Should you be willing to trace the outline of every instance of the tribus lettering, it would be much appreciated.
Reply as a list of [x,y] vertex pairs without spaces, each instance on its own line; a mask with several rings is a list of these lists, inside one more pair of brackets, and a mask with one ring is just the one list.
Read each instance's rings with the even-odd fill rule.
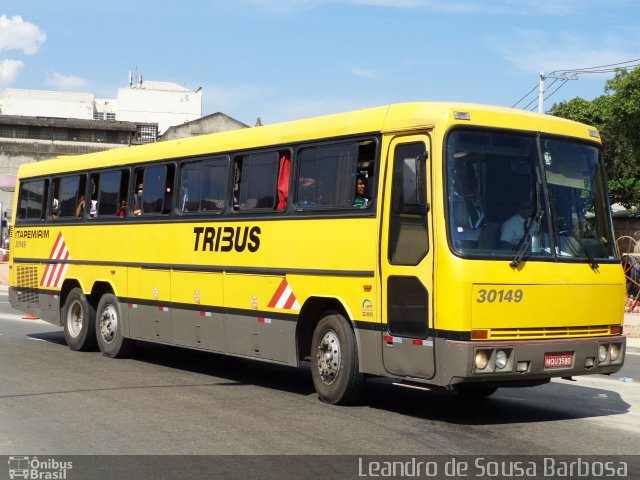
[[260,227],[255,226],[251,227],[230,227],[194,227],[193,231],[195,235],[194,251],[206,251],[229,252],[235,249],[236,252],[242,252],[246,249],[251,252],[256,252],[260,245],[260,240],[259,236],[261,233]]

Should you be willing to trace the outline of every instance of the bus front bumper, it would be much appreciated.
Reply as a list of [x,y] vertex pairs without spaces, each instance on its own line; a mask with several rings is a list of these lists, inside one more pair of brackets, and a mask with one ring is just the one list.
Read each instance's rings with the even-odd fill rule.
[[440,339],[436,345],[436,354],[439,358],[438,364],[442,366],[439,374],[439,383],[443,386],[451,387],[461,383],[481,383],[502,386],[515,386],[529,384],[543,383],[554,377],[568,377],[591,374],[609,374],[617,372],[623,366],[627,339],[623,336],[515,341],[459,341]]

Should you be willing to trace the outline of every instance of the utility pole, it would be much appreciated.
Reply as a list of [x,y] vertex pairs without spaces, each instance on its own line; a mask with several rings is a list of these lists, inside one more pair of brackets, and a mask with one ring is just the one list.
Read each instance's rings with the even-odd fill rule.
[[538,112],[539,113],[544,113],[544,104],[545,80],[544,71],[541,71],[540,75],[539,88]]
[[540,74],[539,88],[538,113],[544,113],[545,80],[548,79],[561,80],[563,83],[552,92],[552,94],[560,88],[565,83],[570,80],[578,80],[578,73],[570,71],[565,71],[559,73],[555,71],[550,73],[549,75],[545,75],[542,70]]

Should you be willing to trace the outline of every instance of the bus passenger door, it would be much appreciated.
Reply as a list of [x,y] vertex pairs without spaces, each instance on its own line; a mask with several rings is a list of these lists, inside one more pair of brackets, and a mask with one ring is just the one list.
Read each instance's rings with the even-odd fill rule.
[[405,135],[396,137],[390,142],[385,177],[380,261],[381,269],[382,297],[381,306],[382,322],[381,337],[384,367],[387,372],[401,376],[428,378],[434,377],[434,339],[432,299],[433,293],[433,239],[432,216],[430,212],[431,198],[430,138],[426,135]]

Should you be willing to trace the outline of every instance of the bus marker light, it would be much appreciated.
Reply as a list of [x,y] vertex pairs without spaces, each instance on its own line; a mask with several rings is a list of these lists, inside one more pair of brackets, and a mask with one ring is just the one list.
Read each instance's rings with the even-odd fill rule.
[[489,331],[487,330],[471,330],[471,340],[484,340],[488,339]]
[[453,115],[455,120],[465,120],[469,121],[471,120],[471,116],[469,112],[466,112],[454,111]]
[[363,285],[363,290],[366,292],[370,292],[372,289],[372,285]]
[[609,330],[611,335],[618,335],[622,334],[622,326],[618,325],[616,326],[610,326]]

